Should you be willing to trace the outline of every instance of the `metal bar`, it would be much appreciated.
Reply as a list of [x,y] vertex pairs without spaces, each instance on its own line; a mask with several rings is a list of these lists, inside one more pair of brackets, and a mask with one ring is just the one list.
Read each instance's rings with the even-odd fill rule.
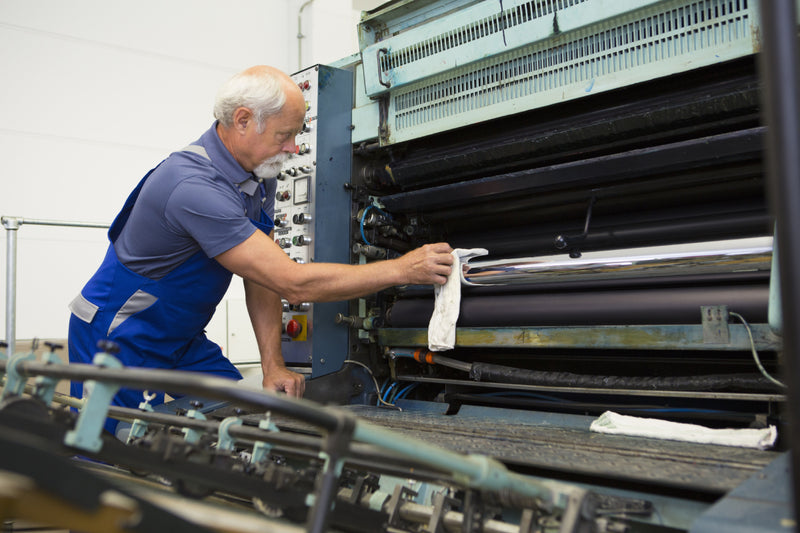
[[[493,328],[456,328],[456,347],[488,348],[507,347],[586,348],[659,350],[666,349],[711,350],[750,350],[751,346],[745,327],[739,324],[730,324],[730,341],[726,343],[709,343],[704,341],[703,325],[664,325],[642,326],[619,325],[607,326],[576,326],[560,327],[556,326]],[[427,346],[427,328],[385,328],[377,330],[382,345],[410,347]],[[781,349],[781,340],[767,324],[750,324],[756,349],[773,351]]]
[[17,219],[2,217],[2,223],[6,230],[7,243],[6,252],[6,342],[8,346],[7,353],[9,357],[13,356],[15,352],[16,330],[16,270],[17,248],[17,233],[19,226],[19,222]]
[[21,217],[3,216],[0,220],[7,233],[6,265],[6,341],[8,345],[8,356],[14,355],[16,340],[16,277],[17,255],[17,232],[22,224],[34,225],[68,227],[97,228],[109,228],[109,224],[73,221],[63,221],[25,218]]
[[776,220],[776,226],[781,246],[779,265],[783,322],[789,326],[784,329],[784,367],[783,378],[788,385],[789,441],[791,445],[795,516],[800,509],[800,415],[797,410],[800,399],[800,333],[796,326],[800,320],[800,279],[797,274],[800,264],[800,212],[797,208],[800,203],[800,152],[796,149],[800,142],[800,73],[797,38],[797,9],[794,1],[789,0],[760,2],[762,52],[759,56],[764,88],[762,95],[764,110],[763,122],[767,125],[767,137],[765,143],[768,193]]
[[[24,362],[16,365],[19,375],[26,377],[42,376],[77,381],[95,380],[108,384],[137,389],[145,389],[189,394],[211,399],[225,400],[235,402],[242,406],[273,411],[298,418],[327,431],[334,431],[338,426],[338,416],[310,401],[281,396],[243,387],[237,381],[195,372],[131,367],[116,369],[87,364],[52,365],[35,362]],[[5,370],[8,362],[0,360],[0,372]]]
[[638,248],[586,253],[576,258],[565,255],[470,262],[462,266],[462,283],[469,285],[535,284],[555,281],[625,279],[641,277],[713,274],[753,271],[767,271],[771,268],[772,237],[764,237],[656,247]]
[[773,330],[778,334],[782,334],[783,325],[779,263],[779,259],[777,239],[773,239],[773,250],[770,274],[768,309],[768,323]]
[[[40,219],[35,219],[20,217],[15,217],[19,221],[19,225],[35,225],[46,226],[69,227],[97,228],[102,229],[106,229],[111,226],[108,224],[90,222],[76,221],[64,221]],[[5,218],[13,218],[11,217],[2,217]]]
[[423,377],[415,375],[397,375],[397,380],[402,381],[451,385],[496,389],[503,389],[524,391],[551,392],[612,395],[619,396],[634,396],[701,399],[710,400],[725,400],[767,402],[786,402],[786,396],[779,394],[749,393],[738,393],[687,391],[642,390],[620,389],[604,389],[580,387],[563,387],[485,382],[478,382],[465,379],[463,380]]

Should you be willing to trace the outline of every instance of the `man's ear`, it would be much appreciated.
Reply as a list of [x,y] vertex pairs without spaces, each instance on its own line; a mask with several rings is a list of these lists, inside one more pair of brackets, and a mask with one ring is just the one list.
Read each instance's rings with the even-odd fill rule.
[[251,110],[245,107],[239,107],[234,111],[233,118],[233,125],[235,130],[240,133],[244,133],[246,130],[249,123],[254,120],[253,114]]

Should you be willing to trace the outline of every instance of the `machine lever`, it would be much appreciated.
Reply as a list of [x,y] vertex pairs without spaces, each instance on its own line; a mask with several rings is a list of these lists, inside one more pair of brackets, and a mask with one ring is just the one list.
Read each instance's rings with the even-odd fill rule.
[[568,248],[572,248],[569,253],[571,258],[577,258],[581,257],[581,252],[575,247],[584,241],[588,235],[589,226],[591,221],[593,206],[597,200],[595,192],[593,190],[587,209],[583,232],[578,235],[557,235],[554,240],[554,245],[556,249],[562,250]]
[[387,89],[391,87],[391,82],[387,81],[382,78],[381,54],[388,54],[388,48],[380,48],[377,52],[377,60],[378,66],[377,70],[379,83],[387,88]]

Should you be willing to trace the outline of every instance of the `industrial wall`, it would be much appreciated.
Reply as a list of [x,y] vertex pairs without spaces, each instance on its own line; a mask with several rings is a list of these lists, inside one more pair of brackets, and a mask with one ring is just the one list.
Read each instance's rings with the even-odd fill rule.
[[[219,85],[233,74],[252,64],[271,64],[289,72],[298,70],[298,46],[302,44],[302,66],[331,62],[357,52],[356,23],[366,0],[269,0],[4,0],[0,0],[0,166],[0,215],[26,219],[110,223],[136,182],[169,153],[194,141],[213,122],[212,101]],[[69,303],[99,264],[108,246],[104,229],[46,227],[24,223],[17,232],[16,339],[66,337]],[[211,336],[239,359],[256,358],[246,318],[240,280],[236,279],[211,328]],[[7,231],[3,231],[0,277],[5,288]],[[6,338],[6,293],[4,289],[0,338]],[[298,39],[299,20],[304,38]]]

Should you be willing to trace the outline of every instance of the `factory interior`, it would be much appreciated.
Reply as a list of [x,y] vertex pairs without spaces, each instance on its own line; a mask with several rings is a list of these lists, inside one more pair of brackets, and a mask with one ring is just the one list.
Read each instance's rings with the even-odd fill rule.
[[[4,532],[555,533],[774,533],[795,531],[800,489],[800,357],[800,251],[800,69],[798,0],[273,0],[199,1],[3,0],[0,4],[0,39],[4,72],[0,212],[4,232],[5,339],[0,350],[0,513]],[[236,276],[203,331],[243,376],[241,380],[188,370],[122,364],[110,328],[91,362],[69,360],[67,335],[71,304],[109,248],[110,225],[140,179],[157,163],[196,138],[213,123],[213,97],[225,80],[251,65],[269,64],[287,73],[305,100],[305,115],[291,154],[271,180],[275,245],[296,263],[362,265],[394,261],[427,244],[446,242],[456,251],[447,284],[399,284],[357,298],[324,302],[281,300],[280,349],[286,366],[305,380],[303,397],[262,389],[262,365],[243,286]],[[123,406],[113,400],[120,389],[137,391],[138,404]],[[82,383],[82,395],[71,394],[70,383]]]

